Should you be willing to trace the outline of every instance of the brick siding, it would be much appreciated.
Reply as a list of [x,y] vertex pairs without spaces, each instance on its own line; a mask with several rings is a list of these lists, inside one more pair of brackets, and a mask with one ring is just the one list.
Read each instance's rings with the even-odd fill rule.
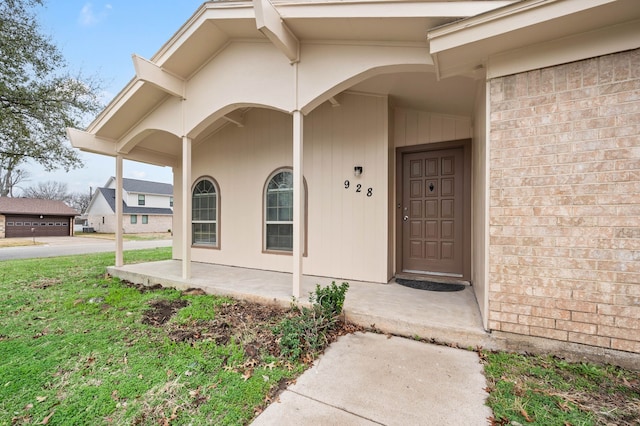
[[491,329],[640,353],[640,50],[635,50],[495,79],[490,82],[491,127],[490,134],[490,282],[489,325]]
[[[124,214],[122,226],[124,233],[163,233],[173,229],[173,218],[169,215],[148,215],[148,224],[142,224],[142,215],[137,215],[137,224],[131,224],[130,214]],[[115,214],[109,214],[105,215],[89,215],[87,218],[88,226],[93,227],[96,232],[103,233],[115,233],[116,227]]]

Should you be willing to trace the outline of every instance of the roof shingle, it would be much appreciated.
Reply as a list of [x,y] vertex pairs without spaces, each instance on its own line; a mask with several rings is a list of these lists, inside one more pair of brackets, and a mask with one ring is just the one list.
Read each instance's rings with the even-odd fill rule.
[[[174,213],[170,208],[158,208],[137,206],[133,207],[129,207],[123,200],[123,214],[148,214],[171,215]],[[115,212],[115,189],[111,188],[106,188],[100,187],[98,189],[107,202],[112,211]]]
[[76,216],[80,214],[76,210],[68,206],[61,201],[29,198],[0,197],[0,214],[24,214]]

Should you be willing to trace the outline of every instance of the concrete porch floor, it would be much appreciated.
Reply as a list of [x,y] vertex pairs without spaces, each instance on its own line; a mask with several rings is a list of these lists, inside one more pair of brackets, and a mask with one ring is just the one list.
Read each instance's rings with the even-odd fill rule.
[[[413,289],[392,282],[388,284],[350,281],[344,308],[346,320],[365,327],[373,327],[386,333],[402,336],[432,339],[442,343],[455,344],[461,347],[491,346],[489,334],[484,331],[477,302],[471,286],[457,292],[438,292]],[[176,260],[126,265],[121,267],[109,267],[108,271],[111,275],[137,284],[152,285],[158,284],[179,289],[198,288],[210,294],[224,295],[240,299],[263,303],[275,303],[288,308],[292,300],[292,274],[192,262],[192,279],[184,280],[181,276],[182,261]],[[308,302],[308,296],[315,288],[316,284],[323,286],[330,284],[333,279],[304,275],[302,284],[300,302]]]

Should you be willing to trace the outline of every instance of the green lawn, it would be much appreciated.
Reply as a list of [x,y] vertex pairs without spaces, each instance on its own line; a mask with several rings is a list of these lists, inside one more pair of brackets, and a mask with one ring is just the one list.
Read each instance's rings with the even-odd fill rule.
[[[302,372],[313,358],[335,335],[313,339],[319,311],[299,316],[274,308],[189,292],[166,289],[148,289],[131,285],[105,275],[105,267],[114,263],[113,253],[0,262],[0,425],[22,424],[75,425],[83,424],[200,425],[248,424],[272,399],[277,392]],[[484,364],[490,396],[487,404],[494,410],[493,425],[640,425],[640,374],[615,367],[569,362],[550,356],[534,356],[478,351]],[[125,263],[162,260],[171,258],[171,248],[125,251]],[[288,351],[300,355],[299,359],[282,356],[282,342]],[[337,300],[341,290],[337,287],[328,294]],[[300,335],[308,349],[296,345]]]
[[[219,311],[224,312],[224,326],[233,326],[232,314],[238,302],[206,295],[187,295],[172,289],[144,290],[105,275],[105,267],[115,262],[113,253],[0,262],[0,424],[47,424],[51,425],[106,424],[247,424],[266,404],[275,389],[304,370],[304,363],[278,359],[253,328],[222,335],[216,331],[224,329],[215,321]],[[170,259],[171,248],[124,252],[125,263]],[[259,330],[270,330],[276,318],[269,315],[254,320]],[[167,316],[156,308],[173,306],[177,312],[166,323]]]
[[482,352],[490,396],[487,403],[494,411],[494,425],[511,425],[509,424],[575,426],[598,425],[635,426],[640,425],[640,373],[609,365],[596,365],[588,363],[571,363],[555,356],[539,356],[493,352]]

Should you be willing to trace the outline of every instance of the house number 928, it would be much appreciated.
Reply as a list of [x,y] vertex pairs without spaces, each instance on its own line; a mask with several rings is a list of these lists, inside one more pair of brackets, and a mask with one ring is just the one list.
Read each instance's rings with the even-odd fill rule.
[[[361,184],[356,184],[355,188],[355,192],[358,193],[364,192]],[[370,198],[373,194],[373,189],[374,188],[370,187],[366,189],[366,196]],[[351,185],[350,181],[345,179],[344,183],[344,187],[345,189],[349,189]]]

